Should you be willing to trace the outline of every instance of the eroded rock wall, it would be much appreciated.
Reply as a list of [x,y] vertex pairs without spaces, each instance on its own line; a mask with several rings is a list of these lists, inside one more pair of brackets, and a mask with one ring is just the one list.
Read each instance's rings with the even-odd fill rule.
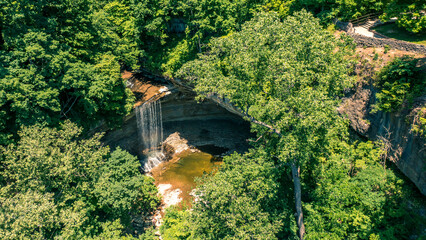
[[[426,150],[425,141],[422,137],[415,134],[411,131],[412,114],[410,113],[414,110],[405,110],[396,113],[380,112],[370,115],[369,117],[371,124],[368,133],[368,137],[371,139],[384,139],[388,142],[390,149],[389,154],[389,159],[394,162],[403,173],[418,187],[422,194],[426,195]],[[426,104],[425,100],[422,104]]]
[[395,163],[398,167],[418,188],[426,196],[426,150],[425,139],[417,135],[411,131],[411,125],[413,113],[417,107],[426,104],[426,97],[419,97],[410,107],[404,106],[401,111],[392,113],[384,112],[371,113],[372,107],[376,100],[375,95],[377,90],[370,83],[358,83],[356,89],[344,99],[342,104],[339,109],[339,112],[350,120],[350,126],[358,134],[372,140],[383,140],[389,149],[388,158]]
[[[161,98],[163,122],[164,138],[165,139],[172,134],[178,132],[180,136],[188,142],[188,145],[203,148],[207,153],[209,148],[220,148],[225,151],[234,152],[232,151],[245,152],[248,148],[248,144],[246,140],[250,137],[250,124],[239,117],[233,114],[212,101],[208,100],[198,103],[194,100],[195,95],[178,91],[174,91],[173,93]],[[104,143],[111,146],[113,148],[120,147],[135,155],[142,156],[143,146],[140,145],[135,114],[133,113],[126,118],[120,129],[108,132],[103,139]]]

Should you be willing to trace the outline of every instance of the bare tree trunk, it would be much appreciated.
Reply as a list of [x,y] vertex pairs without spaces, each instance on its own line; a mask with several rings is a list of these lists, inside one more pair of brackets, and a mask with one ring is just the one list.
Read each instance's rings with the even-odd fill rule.
[[198,49],[199,53],[203,52],[201,50],[201,40],[199,35],[198,38]]
[[303,221],[303,216],[301,200],[301,193],[300,172],[300,167],[296,166],[295,162],[292,162],[291,166],[294,185],[295,200],[296,214],[296,218],[297,224],[299,228],[299,236],[300,240],[304,240],[303,239],[305,232],[305,227]]

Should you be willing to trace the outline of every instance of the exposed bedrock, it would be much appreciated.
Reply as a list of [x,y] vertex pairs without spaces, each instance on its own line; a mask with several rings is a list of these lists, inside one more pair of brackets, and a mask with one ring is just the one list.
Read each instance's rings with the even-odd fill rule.
[[[164,138],[165,139],[172,134],[178,132],[180,137],[187,140],[188,145],[196,147],[203,151],[213,154],[220,154],[221,152],[234,151],[243,152],[248,149],[248,144],[246,140],[250,137],[250,125],[240,117],[231,113],[217,104],[209,100],[198,103],[195,100],[193,94],[174,91],[173,93],[161,98],[161,103],[163,124]],[[104,143],[111,146],[113,148],[120,147],[127,150],[134,155],[142,156],[143,147],[141,146],[138,134],[135,114],[133,113],[126,118],[120,129],[108,132],[103,139]]]
[[[379,112],[376,114],[371,114],[369,117],[371,124],[368,133],[370,139],[384,139],[388,142],[390,158],[398,167],[419,189],[426,196],[426,150],[425,139],[411,131],[411,124],[413,120],[413,114],[416,110],[416,107],[409,110],[404,110],[398,113],[393,113]],[[426,99],[419,98],[417,104],[425,105]]]
[[350,120],[350,126],[360,135],[372,140],[383,140],[387,145],[389,151],[388,158],[395,163],[400,170],[416,185],[423,195],[426,195],[426,150],[425,139],[417,135],[411,131],[411,125],[413,120],[413,116],[420,106],[424,106],[426,102],[425,96],[418,98],[410,107],[404,106],[401,111],[392,113],[384,112],[371,113],[372,106],[375,102],[376,89],[370,84],[359,84],[355,91],[345,99],[339,109],[339,112]]

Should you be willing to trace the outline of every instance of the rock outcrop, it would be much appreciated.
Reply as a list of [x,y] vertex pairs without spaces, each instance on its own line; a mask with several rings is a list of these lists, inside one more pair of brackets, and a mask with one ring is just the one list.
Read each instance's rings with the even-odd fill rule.
[[350,120],[350,126],[358,134],[366,138],[373,140],[383,140],[386,144],[388,152],[387,157],[396,164],[399,169],[413,182],[424,195],[426,195],[426,148],[425,139],[417,135],[411,131],[411,124],[416,107],[426,104],[426,98],[422,97],[415,100],[411,107],[406,106],[401,108],[401,111],[392,113],[384,112],[371,113],[372,107],[376,100],[375,95],[377,90],[370,83],[359,83],[355,90],[348,97],[344,99],[342,104],[338,110],[344,116]]
[[164,141],[163,144],[164,153],[166,157],[166,159],[170,159],[175,155],[191,149],[191,146],[188,145],[188,141],[180,136],[179,132],[175,132],[167,137]]

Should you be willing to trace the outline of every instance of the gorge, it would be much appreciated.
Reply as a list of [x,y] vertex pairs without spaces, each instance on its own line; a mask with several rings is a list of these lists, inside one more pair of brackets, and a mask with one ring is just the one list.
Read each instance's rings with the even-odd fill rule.
[[[371,239],[426,239],[426,147],[426,51],[425,25],[413,15],[426,17],[422,1],[414,4],[391,0],[384,4],[380,1],[252,1],[150,0],[12,1],[0,0],[0,239],[100,239],[104,240],[249,239]],[[385,21],[395,17],[397,21],[374,29],[392,39],[367,38],[339,30],[340,24],[332,19],[370,29],[370,16]]]

